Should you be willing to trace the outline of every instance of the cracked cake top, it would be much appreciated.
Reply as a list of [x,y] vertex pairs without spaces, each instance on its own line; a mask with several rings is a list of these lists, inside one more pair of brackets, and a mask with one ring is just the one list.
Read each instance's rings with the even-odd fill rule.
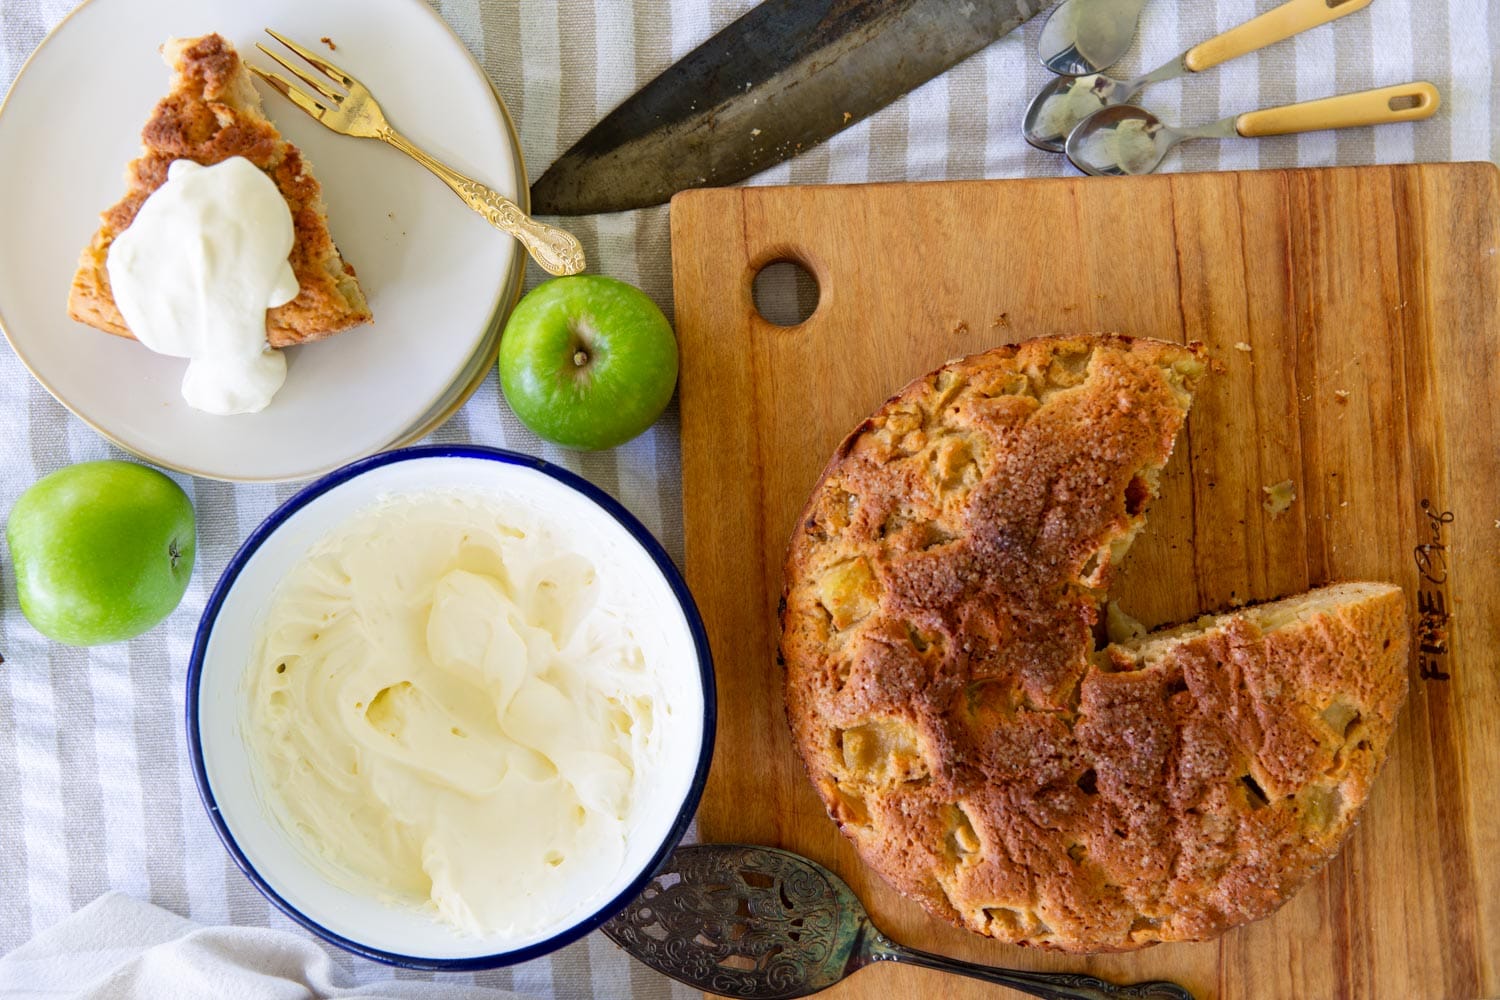
[[957,360],[909,384],[838,447],[799,520],[786,560],[781,644],[787,713],[796,746],[830,814],[875,871],[935,914],[998,939],[1074,951],[1126,950],[1165,940],[1199,940],[1272,911],[1331,856],[1346,833],[1380,763],[1405,691],[1405,601],[1398,587],[1351,583],[1096,650],[1093,631],[1110,577],[1139,529],[1205,366],[1200,348],[1112,335],[1047,337]]

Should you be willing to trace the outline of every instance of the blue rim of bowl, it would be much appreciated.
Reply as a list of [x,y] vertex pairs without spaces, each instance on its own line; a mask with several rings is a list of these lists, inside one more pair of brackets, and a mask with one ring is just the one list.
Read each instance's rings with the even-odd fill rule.
[[[606,492],[580,476],[533,456],[484,446],[438,445],[396,449],[358,460],[320,478],[291,497],[261,523],[235,553],[214,588],[197,629],[187,672],[186,719],[190,761],[198,793],[218,836],[239,869],[275,907],[307,930],[353,954],[397,967],[439,971],[474,971],[518,964],[549,954],[596,930],[637,897],[679,843],[695,813],[708,775],[716,735],[716,692],[711,652],[699,612],[684,579],[656,538],[633,514]],[[646,550],[668,583],[683,612],[695,645],[704,700],[703,737],[696,769],[679,813],[658,850],[626,888],[583,920],[542,941],[510,951],[481,956],[448,959],[408,956],[372,948],[333,932],[293,907],[263,878],[242,851],[219,810],[206,774],[199,730],[198,701],[205,653],[220,609],[245,566],[263,544],[281,525],[314,499],[371,470],[396,463],[431,458],[478,459],[536,470],[584,495],[611,515]]]

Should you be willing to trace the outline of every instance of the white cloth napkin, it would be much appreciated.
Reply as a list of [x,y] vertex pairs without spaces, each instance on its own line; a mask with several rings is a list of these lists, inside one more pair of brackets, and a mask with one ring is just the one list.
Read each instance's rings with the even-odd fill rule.
[[120,893],[107,893],[0,960],[0,998],[19,1000],[199,1000],[302,1000],[350,997],[402,1000],[518,1000],[519,994],[469,985],[393,981],[351,988],[337,985],[338,972],[326,952],[306,938],[282,931],[252,927],[207,927]]

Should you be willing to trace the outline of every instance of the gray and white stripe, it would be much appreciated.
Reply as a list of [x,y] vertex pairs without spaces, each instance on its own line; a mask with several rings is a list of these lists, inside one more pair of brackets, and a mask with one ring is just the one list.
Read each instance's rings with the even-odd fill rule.
[[[0,814],[0,953],[9,950],[106,889],[122,890],[202,921],[294,927],[261,899],[231,864],[203,814],[189,773],[183,730],[184,675],[194,626],[216,577],[244,536],[294,487],[234,487],[179,477],[195,501],[200,525],[199,567],[182,607],[162,628],[122,646],[87,652],[44,642],[17,612],[13,577],[4,572],[0,617]],[[1171,122],[1198,125],[1239,111],[1413,79],[1431,79],[1443,92],[1444,106],[1436,120],[1369,131],[1188,145],[1164,169],[1246,169],[1312,165],[1497,158],[1499,154],[1500,4],[1487,0],[1380,0],[1364,12],[1196,77],[1152,88],[1144,101]],[[510,105],[534,176],[612,107],[752,4],[751,0],[429,0],[478,58]],[[1040,24],[1035,22],[796,161],[770,169],[752,182],[778,184],[1068,175],[1062,158],[1032,150],[1018,136],[1023,108],[1048,77],[1033,57]],[[680,458],[675,404],[651,433],[611,454],[582,456],[541,444],[507,410],[493,373],[455,419],[434,434],[434,441],[471,441],[540,454],[587,476],[619,497],[682,560]],[[120,455],[50,399],[8,351],[0,351],[0,500],[6,510],[34,479],[72,461]],[[547,959],[511,970],[450,978],[539,996],[687,997],[692,995],[626,959],[597,934]],[[594,269],[639,284],[672,315],[668,209],[662,207],[566,222],[584,241]],[[1139,40],[1115,71],[1128,76],[1151,69],[1199,41],[1275,5],[1276,0],[1151,0],[1146,9]],[[71,9],[74,0],[0,0],[0,85],[6,86],[47,29]],[[351,984],[414,977],[335,953]]]

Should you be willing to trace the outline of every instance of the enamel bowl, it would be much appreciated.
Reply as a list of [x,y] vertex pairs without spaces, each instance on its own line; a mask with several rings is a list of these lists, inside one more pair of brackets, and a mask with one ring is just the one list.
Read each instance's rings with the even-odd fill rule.
[[[684,834],[700,798],[713,749],[715,693],[710,652],[696,607],[681,577],[658,542],[626,509],[589,482],[536,458],[489,448],[435,446],[392,451],[361,460],[322,477],[286,502],[253,533],[230,562],[208,602],[198,630],[188,670],[187,727],[191,762],[200,795],[217,832],[239,868],[276,907],[317,935],[358,955],[402,967],[454,970],[490,968],[525,961],[553,951],[595,929],[633,900]],[[525,937],[469,936],[412,906],[391,903],[332,884],[309,862],[259,799],[243,732],[246,672],[260,623],[281,578],[324,536],[378,498],[437,489],[475,490],[525,496],[579,527],[575,540],[581,552],[608,551],[630,586],[656,592],[647,599],[665,612],[651,625],[665,634],[664,683],[680,695],[663,727],[662,765],[641,788],[647,799],[626,839],[626,861],[616,878],[571,916]]]

